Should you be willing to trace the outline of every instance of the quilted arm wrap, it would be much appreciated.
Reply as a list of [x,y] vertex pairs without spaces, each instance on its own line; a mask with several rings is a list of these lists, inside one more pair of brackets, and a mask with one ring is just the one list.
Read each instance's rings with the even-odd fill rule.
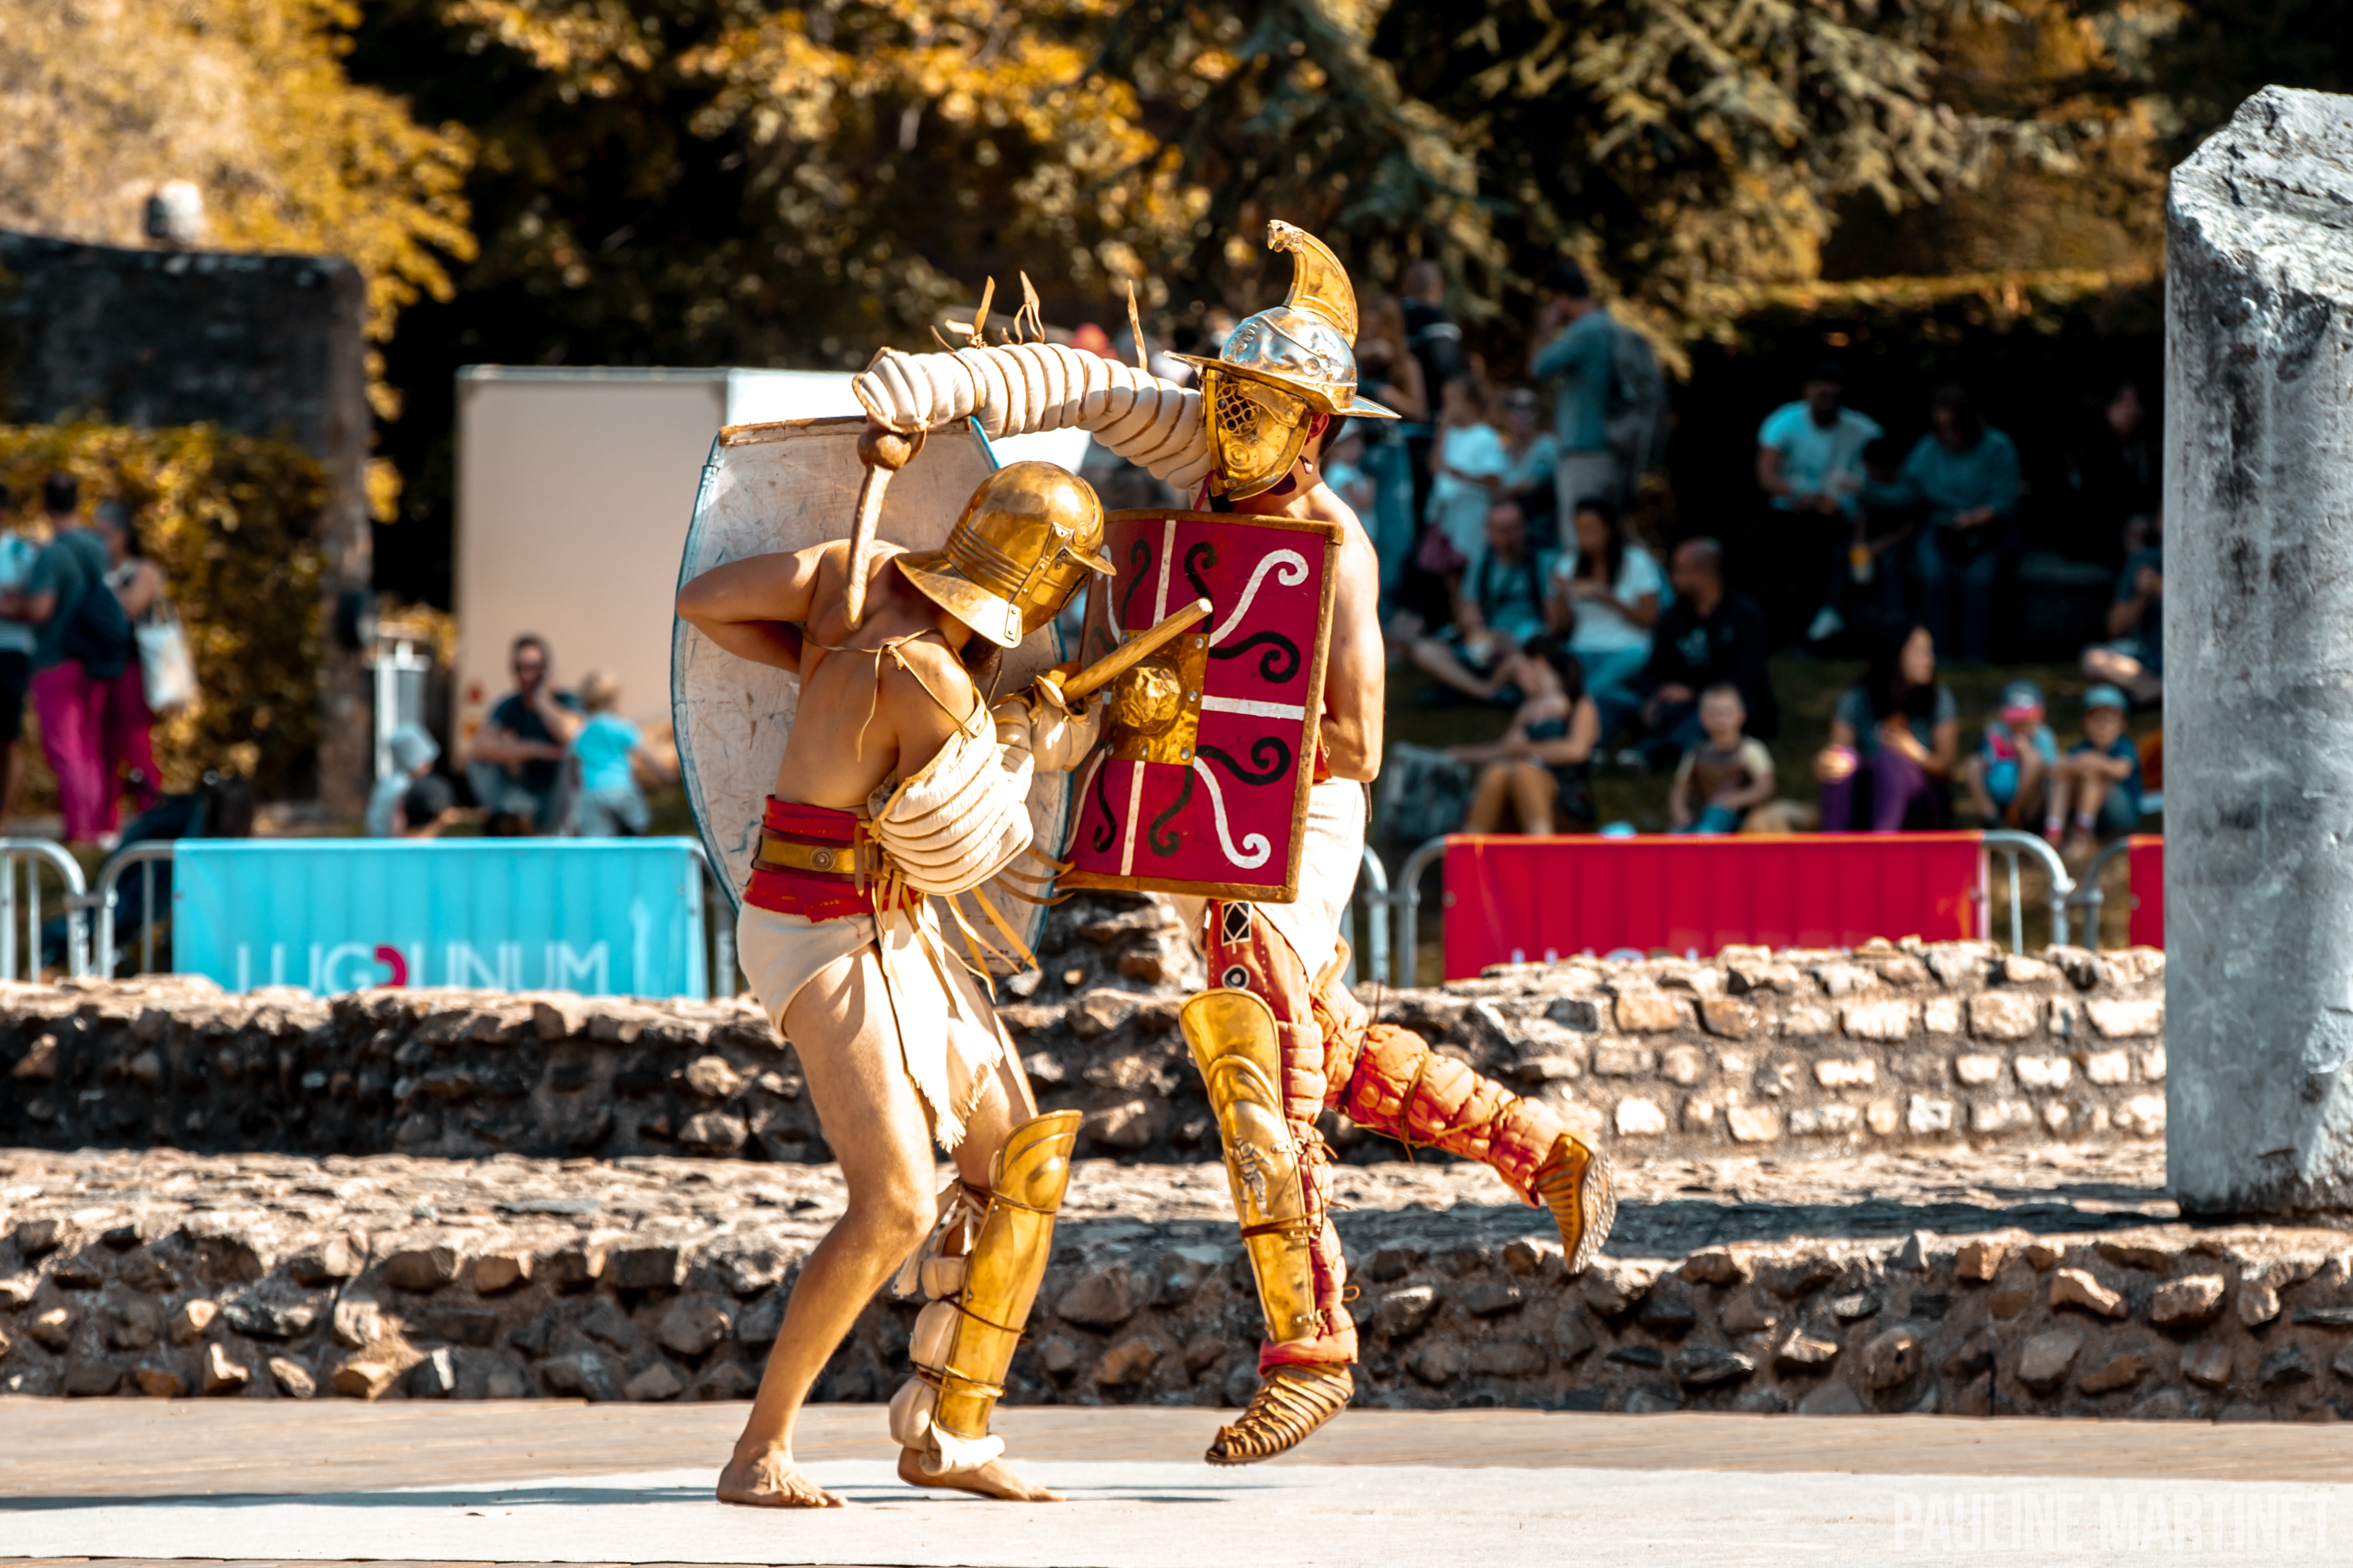
[[872,420],[907,436],[974,416],[991,438],[1072,427],[1085,428],[1111,450],[1147,468],[1155,477],[1189,491],[1208,474],[1210,463],[1198,391],[1181,388],[1128,365],[1059,344],[1027,343],[911,354],[886,349],[853,382],[853,391]]

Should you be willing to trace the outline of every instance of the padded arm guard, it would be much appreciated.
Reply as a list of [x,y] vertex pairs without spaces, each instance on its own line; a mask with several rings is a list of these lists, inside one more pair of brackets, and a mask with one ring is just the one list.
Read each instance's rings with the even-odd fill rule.
[[1033,342],[913,354],[886,349],[853,382],[853,392],[871,419],[898,433],[909,436],[974,416],[991,438],[1073,427],[1085,428],[1109,448],[1188,493],[1209,473],[1211,464],[1198,391],[1182,388],[1118,362],[1059,344]]
[[1002,1453],[1002,1441],[988,1435],[990,1418],[1050,1255],[1055,1218],[1067,1190],[1071,1159],[1082,1113],[1072,1110],[1043,1114],[1015,1129],[997,1156],[989,1200],[965,1256],[925,1255],[919,1268],[925,1295],[933,1298],[918,1316],[911,1349],[917,1373],[894,1396],[889,1412],[892,1435],[902,1447],[922,1453],[924,1471],[935,1477],[981,1468]]
[[1280,1087],[1282,1065],[1275,1017],[1265,1001],[1247,991],[1217,987],[1190,997],[1180,1009],[1179,1025],[1197,1061],[1219,1126],[1232,1198],[1254,1275],[1270,1340],[1280,1343],[1315,1338],[1325,1328],[1315,1300],[1312,1242],[1315,1221],[1308,1211],[1299,1152],[1291,1135]]

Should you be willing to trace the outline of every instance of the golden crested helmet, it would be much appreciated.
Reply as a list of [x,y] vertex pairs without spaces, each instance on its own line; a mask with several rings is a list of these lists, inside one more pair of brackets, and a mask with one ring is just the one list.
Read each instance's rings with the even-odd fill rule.
[[1353,345],[1358,321],[1353,289],[1335,258],[1321,242],[1295,226],[1276,219],[1269,224],[1269,248],[1293,253],[1295,273],[1285,302],[1245,319],[1229,336],[1217,357],[1178,356],[1201,371],[1208,437],[1226,494],[1239,500],[1263,491],[1286,475],[1303,449],[1314,416],[1397,418],[1396,412],[1358,395]]
[[1097,495],[1084,480],[1050,462],[1020,460],[996,471],[976,489],[940,550],[902,554],[896,564],[911,584],[969,626],[1000,647],[1011,648],[1055,616],[1092,572],[1110,575],[1113,567],[1103,554],[1104,514]]

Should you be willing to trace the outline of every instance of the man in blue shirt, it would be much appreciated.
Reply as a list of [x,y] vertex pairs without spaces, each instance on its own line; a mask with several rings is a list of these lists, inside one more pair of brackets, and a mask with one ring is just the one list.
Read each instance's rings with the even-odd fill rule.
[[1759,426],[1756,463],[1757,482],[1767,497],[1773,518],[1763,553],[1784,569],[1767,603],[1780,631],[1803,626],[1809,642],[1826,640],[1843,629],[1843,619],[1828,600],[1852,534],[1858,499],[1864,481],[1862,449],[1883,433],[1874,419],[1842,405],[1845,373],[1836,361],[1823,360],[1809,369],[1799,398],[1777,407]]
[[565,816],[558,797],[568,744],[582,722],[580,702],[574,694],[554,689],[550,672],[551,658],[545,641],[533,633],[516,637],[511,648],[511,667],[517,689],[493,708],[471,744],[467,776],[479,803],[490,812],[491,837],[556,833]]
[[1574,261],[1562,260],[1553,270],[1551,296],[1540,318],[1528,367],[1531,379],[1555,382],[1556,480],[1558,517],[1573,518],[1578,501],[1596,497],[1622,508],[1624,478],[1609,444],[1608,424],[1616,359],[1617,326],[1611,315],[1593,297],[1588,278]]

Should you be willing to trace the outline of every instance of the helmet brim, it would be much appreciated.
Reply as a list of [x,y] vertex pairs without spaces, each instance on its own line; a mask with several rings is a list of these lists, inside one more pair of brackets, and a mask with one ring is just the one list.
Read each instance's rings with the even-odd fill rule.
[[1350,402],[1344,405],[1332,394],[1331,389],[1321,384],[1286,377],[1254,367],[1240,365],[1216,356],[1172,354],[1167,356],[1196,367],[1261,383],[1299,397],[1316,411],[1333,416],[1397,419],[1401,416],[1350,388]]
[[1021,612],[1017,605],[973,582],[950,561],[943,550],[905,553],[894,558],[901,573],[912,585],[980,636],[1004,649],[1018,647],[1024,639]]

